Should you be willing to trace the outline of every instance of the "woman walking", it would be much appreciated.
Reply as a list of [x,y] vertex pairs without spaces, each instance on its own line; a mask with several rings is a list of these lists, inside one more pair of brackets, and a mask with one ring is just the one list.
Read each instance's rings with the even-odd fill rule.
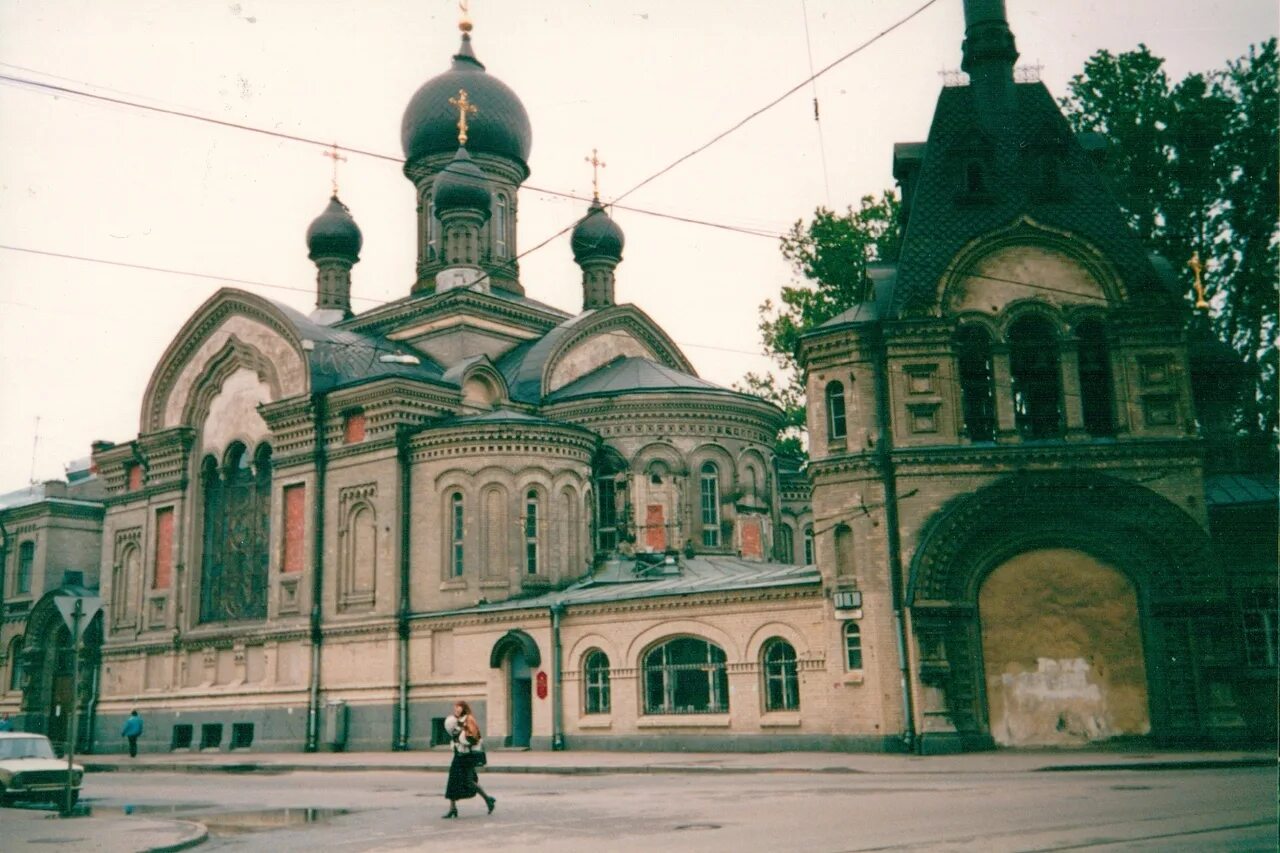
[[452,740],[453,754],[445,794],[450,803],[450,810],[442,817],[446,819],[459,817],[456,804],[458,800],[471,798],[478,794],[485,802],[489,814],[493,812],[497,799],[490,796],[480,787],[476,768],[483,755],[483,744],[478,724],[475,720],[468,703],[459,700],[455,705],[453,714],[445,719],[445,729]]

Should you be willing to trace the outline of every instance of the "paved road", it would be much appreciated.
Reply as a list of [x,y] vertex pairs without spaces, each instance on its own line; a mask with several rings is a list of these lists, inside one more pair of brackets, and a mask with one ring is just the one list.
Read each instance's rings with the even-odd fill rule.
[[1275,772],[1269,769],[1051,773],[858,774],[768,773],[720,776],[678,774],[571,776],[488,774],[481,781],[499,800],[495,815],[487,817],[479,800],[461,803],[462,819],[444,822],[443,774],[437,771],[250,774],[91,774],[84,793],[99,815],[130,805],[135,814],[188,816],[209,823],[212,835],[200,851],[309,851],[471,850],[624,851],[683,850],[711,851],[804,850],[808,853],[877,850],[1070,850],[1127,851],[1276,850],[1277,829]]

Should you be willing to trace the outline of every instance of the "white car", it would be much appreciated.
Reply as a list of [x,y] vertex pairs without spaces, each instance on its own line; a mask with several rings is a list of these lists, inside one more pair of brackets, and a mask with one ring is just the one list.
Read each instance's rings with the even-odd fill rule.
[[[19,800],[36,800],[62,805],[64,801],[68,769],[66,760],[57,758],[51,743],[47,737],[39,734],[18,732],[0,732],[0,805]],[[85,769],[77,764],[72,766],[72,806],[77,801]]]

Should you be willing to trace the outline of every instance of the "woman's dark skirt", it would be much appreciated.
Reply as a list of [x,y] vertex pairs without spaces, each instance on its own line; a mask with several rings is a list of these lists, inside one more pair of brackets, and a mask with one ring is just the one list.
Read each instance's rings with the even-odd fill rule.
[[445,794],[446,798],[450,800],[459,800],[471,798],[477,796],[478,780],[474,754],[455,752],[450,766]]

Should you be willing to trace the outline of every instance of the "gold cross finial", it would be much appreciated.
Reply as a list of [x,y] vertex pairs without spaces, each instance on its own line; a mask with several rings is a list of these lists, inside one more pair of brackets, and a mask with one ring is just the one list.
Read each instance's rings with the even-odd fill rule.
[[449,103],[459,110],[458,128],[459,132],[459,144],[465,146],[467,139],[467,116],[478,112],[477,107],[468,99],[468,95],[465,89],[459,89],[457,98],[449,98]]
[[1195,309],[1207,309],[1211,307],[1209,302],[1205,299],[1205,291],[1202,277],[1203,265],[1199,258],[1198,251],[1195,251],[1187,264],[1194,274],[1194,286],[1196,293]]
[[338,161],[346,162],[348,158],[339,154],[338,146],[334,142],[329,149],[322,152],[323,156],[329,157],[333,160],[332,173],[332,195],[336,198],[338,194],[338,183],[337,179]]
[[459,0],[460,19],[459,24],[459,29],[464,33],[469,33],[472,29],[472,24],[469,18],[469,0]]
[[599,168],[606,167],[606,163],[598,158],[598,152],[594,147],[590,157],[584,157],[584,160],[593,165],[593,195],[596,202],[600,201],[598,178],[598,172]]

